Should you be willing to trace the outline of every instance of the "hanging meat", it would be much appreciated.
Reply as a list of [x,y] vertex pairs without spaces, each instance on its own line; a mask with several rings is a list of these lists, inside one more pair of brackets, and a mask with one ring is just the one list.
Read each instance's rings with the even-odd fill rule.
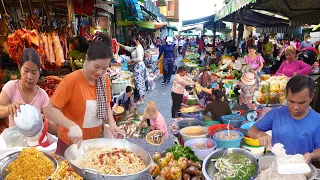
[[118,54],[119,50],[119,46],[117,40],[116,39],[112,39],[112,46],[113,52],[114,54]]
[[55,64],[56,62],[55,54],[53,48],[53,41],[52,34],[50,33],[48,33],[48,41],[49,55],[48,59],[50,64]]
[[67,59],[68,57],[69,52],[68,51],[67,36],[67,28],[65,25],[63,28],[62,26],[62,30],[59,34],[60,42],[63,49],[64,59]]
[[43,45],[44,55],[42,56],[44,64],[45,64],[45,67],[48,63],[49,65],[49,59],[50,55],[48,41],[48,36],[44,33],[41,34],[41,38],[43,41]]
[[59,68],[60,67],[64,64],[65,61],[62,47],[60,41],[59,36],[55,33],[52,34],[53,42],[53,49],[55,54],[56,60],[56,64]]
[[11,33],[8,37],[8,42],[9,50],[8,55],[9,53],[10,58],[12,58],[15,63],[18,64],[19,64],[23,49],[25,48],[25,43],[28,32],[27,30],[22,28],[23,29],[16,30],[12,35]]

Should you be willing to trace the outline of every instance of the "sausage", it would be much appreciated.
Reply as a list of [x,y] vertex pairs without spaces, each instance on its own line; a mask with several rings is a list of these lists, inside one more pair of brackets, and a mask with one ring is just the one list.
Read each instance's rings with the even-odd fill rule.
[[183,175],[183,180],[191,180],[191,176],[188,174],[184,172],[182,173]]
[[190,175],[191,175],[195,176],[199,174],[201,172],[194,166],[190,165],[187,169],[184,170],[184,172]]
[[198,176],[194,176],[190,179],[193,180],[200,180],[200,179]]

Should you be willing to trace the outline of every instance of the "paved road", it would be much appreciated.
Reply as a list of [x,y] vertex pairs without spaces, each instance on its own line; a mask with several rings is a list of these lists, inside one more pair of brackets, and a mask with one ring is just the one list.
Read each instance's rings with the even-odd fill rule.
[[[173,146],[176,139],[171,133],[170,128],[171,122],[172,124],[171,113],[171,108],[172,104],[171,95],[171,89],[173,84],[172,82],[168,84],[162,85],[161,86],[162,78],[158,78],[156,82],[156,86],[154,90],[152,91],[147,91],[145,97],[145,104],[141,105],[138,105],[139,112],[143,113],[145,107],[148,101],[154,101],[156,104],[159,111],[164,117],[166,121],[167,127],[169,133],[169,137],[165,140],[163,144],[159,146],[154,146],[148,143],[145,139],[146,138],[140,139],[129,139],[130,142],[137,144],[143,148],[147,151],[152,155],[154,151],[155,152],[161,152]],[[178,57],[176,63],[178,66],[182,65],[181,57]],[[175,76],[172,76],[172,80],[173,78]]]
[[[171,89],[173,85],[172,81],[169,84],[161,85],[162,79],[163,81],[162,77],[161,77],[157,79],[155,89],[152,91],[147,91],[145,97],[145,104],[137,106],[139,110],[139,112],[143,113],[145,107],[148,101],[153,101],[156,103],[158,110],[163,116],[165,118],[169,135],[160,146],[155,146],[148,143],[145,139],[146,138],[140,139],[129,139],[129,141],[133,143],[138,145],[147,151],[151,156],[155,152],[162,152],[169,148],[170,148],[174,145],[174,141],[176,141],[176,137],[171,134],[170,127],[172,121],[171,116],[171,108],[172,104],[171,95]],[[148,174],[150,173],[144,173],[141,177],[137,178],[140,180],[152,180],[152,177]],[[182,59],[180,55],[177,60],[176,62],[177,66],[181,66],[182,64]],[[172,75],[172,80],[173,80],[174,75],[173,77]]]
[[[174,76],[172,76],[171,81],[169,84],[161,85],[162,79],[163,81],[162,77],[158,78],[156,82],[156,86],[154,90],[152,91],[147,91],[145,97],[145,104],[141,105],[138,106],[139,112],[141,112],[142,113],[148,101],[153,101],[156,103],[157,107],[160,112],[164,117],[167,122],[167,126],[168,130],[170,130],[171,118],[171,108],[172,104],[171,95],[171,91],[173,84],[172,79],[173,81]],[[180,55],[177,59],[176,63],[178,67],[182,65],[182,58]]]

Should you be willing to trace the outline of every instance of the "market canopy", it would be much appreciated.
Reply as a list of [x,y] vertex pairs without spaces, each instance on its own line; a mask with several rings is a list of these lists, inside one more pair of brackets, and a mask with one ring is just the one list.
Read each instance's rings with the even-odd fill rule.
[[224,20],[230,15],[243,8],[247,10],[261,10],[270,12],[284,16],[290,19],[290,26],[296,26],[304,24],[318,24],[320,17],[320,4],[319,0],[302,0],[304,1],[298,0],[231,0],[227,5],[215,14],[215,22],[219,20]]
[[167,25],[166,23],[162,23],[146,21],[117,21],[117,25],[122,26],[131,26],[136,25],[143,28],[150,29],[159,29]]
[[220,21],[216,22],[214,22],[215,15],[211,15],[209,16],[208,16],[196,19],[182,21],[182,25],[185,26],[187,26],[199,24],[203,24],[202,28],[207,29],[213,30],[216,29],[216,31],[224,31],[226,28],[226,24]]
[[[244,11],[242,22],[242,23],[250,26],[263,27],[273,27],[277,26],[278,27],[289,26],[290,23],[288,19],[279,18],[261,13],[253,10],[246,10],[248,11]],[[223,19],[224,21],[233,22],[234,20],[233,16],[227,16]]]
[[230,2],[219,11],[215,14],[214,22],[215,20],[215,22],[222,19],[223,18],[231,14],[252,3],[256,2],[256,0],[231,0]]
[[189,25],[197,24],[209,21],[213,21],[215,17],[215,15],[210,15],[212,16],[208,16],[196,19],[182,21],[182,25],[184,26]]
[[320,15],[320,1],[318,0],[256,0],[256,1],[250,9],[263,10],[276,13],[284,16],[289,18],[291,22],[291,25],[313,24],[317,24],[319,23]]

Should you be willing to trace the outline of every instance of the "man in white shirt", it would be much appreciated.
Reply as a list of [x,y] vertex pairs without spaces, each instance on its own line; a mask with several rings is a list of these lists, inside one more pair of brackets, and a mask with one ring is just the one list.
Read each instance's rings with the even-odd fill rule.
[[223,70],[228,68],[233,69],[240,71],[242,70],[242,64],[240,60],[238,60],[238,58],[239,54],[235,52],[235,53],[232,54],[231,59],[227,61],[224,65],[220,67],[220,70]]

